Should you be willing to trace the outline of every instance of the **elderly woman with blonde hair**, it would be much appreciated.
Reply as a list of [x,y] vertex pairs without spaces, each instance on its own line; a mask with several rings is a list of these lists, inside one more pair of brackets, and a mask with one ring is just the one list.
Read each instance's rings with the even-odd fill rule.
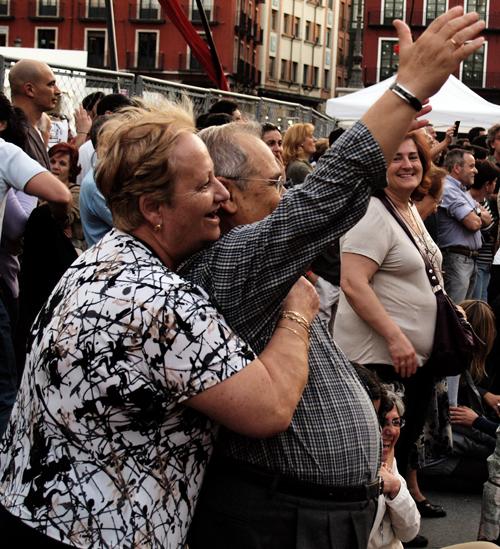
[[233,333],[202,290],[174,273],[183,260],[220,236],[218,209],[229,193],[214,176],[212,162],[202,141],[195,135],[192,117],[177,105],[160,111],[133,108],[110,119],[102,129],[97,182],[111,209],[115,228],[73,263],[54,290],[34,323],[25,373],[7,432],[0,447],[0,529],[8,547],[17,542],[29,547],[117,547],[182,548],[216,433],[215,421],[248,436],[268,437],[287,428],[307,378],[308,325],[317,310],[317,297],[309,284],[301,280],[291,291],[284,303],[302,322],[280,319],[276,333],[258,357]]

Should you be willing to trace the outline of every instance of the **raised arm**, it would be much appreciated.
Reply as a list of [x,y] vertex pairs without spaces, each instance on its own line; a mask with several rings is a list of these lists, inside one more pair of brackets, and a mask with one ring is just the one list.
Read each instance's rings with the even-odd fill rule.
[[307,381],[307,372],[308,332],[301,317],[310,323],[319,309],[319,299],[312,285],[302,277],[291,290],[283,305],[284,316],[279,322],[273,336],[259,357],[233,376],[186,401],[185,404],[194,408],[234,431],[248,436],[261,438],[274,435],[287,429]]
[[[210,290],[233,327],[238,331],[249,335],[246,326],[251,318],[255,326],[263,325],[258,320],[264,315],[277,315],[282,300],[293,283],[332,242],[344,234],[362,218],[366,211],[373,188],[385,186],[386,160],[392,157],[416,116],[416,110],[389,90],[382,97],[351,130],[347,131],[320,160],[317,167],[306,179],[302,186],[298,186],[285,193],[277,209],[262,221],[235,229],[213,246],[192,272],[188,263],[183,273]],[[396,23],[401,43],[398,81],[421,100],[435,93],[464,58],[480,46],[483,39],[474,39],[466,45],[455,48],[450,38],[461,44],[465,40],[473,39],[484,26],[475,14],[462,15],[463,9],[459,7],[451,10],[433,22],[414,44],[407,26],[401,22]]]
[[[479,15],[474,12],[463,15],[463,7],[458,6],[449,10],[432,22],[423,34],[413,43],[409,27],[403,21],[397,20],[393,23],[398,33],[400,52],[400,63],[396,81],[421,102],[435,94],[463,61],[483,44],[484,39],[476,36],[486,27],[484,21],[479,21]],[[365,115],[362,119],[380,146],[386,160],[390,160],[401,142],[415,116],[415,109],[389,89]]]

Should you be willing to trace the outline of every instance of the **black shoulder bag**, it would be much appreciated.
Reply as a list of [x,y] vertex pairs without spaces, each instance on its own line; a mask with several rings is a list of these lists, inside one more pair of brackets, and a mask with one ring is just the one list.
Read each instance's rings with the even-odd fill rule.
[[417,248],[424,261],[426,273],[436,298],[437,306],[437,311],[433,347],[428,364],[432,366],[433,372],[437,377],[454,376],[462,373],[469,368],[474,351],[481,342],[470,324],[462,313],[443,290],[433,267],[427,256],[421,250],[407,226],[396,212],[394,207],[385,195],[378,197],[393,216]]

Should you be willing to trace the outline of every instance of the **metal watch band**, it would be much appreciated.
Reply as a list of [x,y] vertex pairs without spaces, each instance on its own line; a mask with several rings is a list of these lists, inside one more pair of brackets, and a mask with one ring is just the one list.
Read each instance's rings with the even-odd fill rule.
[[422,104],[418,98],[414,96],[411,92],[396,82],[393,82],[389,89],[414,108],[418,113],[422,108]]

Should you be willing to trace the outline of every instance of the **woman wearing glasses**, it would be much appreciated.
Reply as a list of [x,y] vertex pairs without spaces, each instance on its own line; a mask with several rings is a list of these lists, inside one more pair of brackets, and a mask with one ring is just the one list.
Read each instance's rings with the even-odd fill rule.
[[392,549],[403,548],[401,541],[409,541],[415,538],[419,530],[420,524],[420,516],[415,503],[408,490],[404,479],[399,473],[397,468],[394,450],[404,423],[404,406],[401,398],[391,391],[386,391],[382,396],[378,414],[382,430],[383,449],[380,476],[383,481],[383,493],[379,496],[377,512],[370,536],[367,549]]

